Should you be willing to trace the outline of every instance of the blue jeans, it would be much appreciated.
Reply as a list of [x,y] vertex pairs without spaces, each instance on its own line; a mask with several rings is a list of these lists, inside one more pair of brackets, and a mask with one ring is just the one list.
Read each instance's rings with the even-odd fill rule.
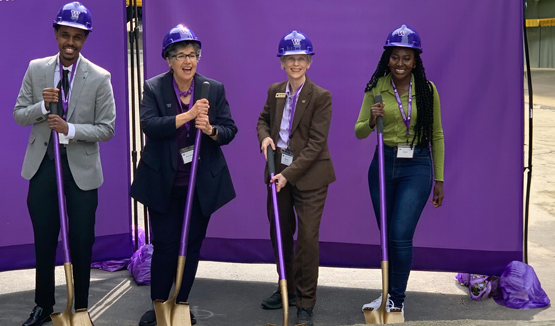
[[[431,158],[429,148],[415,148],[413,158],[396,158],[396,147],[384,146],[386,198],[386,214],[388,230],[389,276],[389,293],[394,303],[399,308],[404,301],[406,288],[412,262],[413,238],[418,221],[431,192],[433,179]],[[380,196],[379,181],[378,152],[377,148],[369,169],[368,178],[370,192],[375,215],[380,227]]]

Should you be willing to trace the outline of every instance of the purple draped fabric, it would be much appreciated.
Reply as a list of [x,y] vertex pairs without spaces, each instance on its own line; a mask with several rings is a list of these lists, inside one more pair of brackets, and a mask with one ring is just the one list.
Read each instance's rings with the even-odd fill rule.
[[446,145],[445,178],[446,197],[441,208],[434,210],[430,204],[425,209],[416,232],[414,269],[499,274],[510,261],[522,259],[523,84],[522,19],[522,0],[445,2],[441,0],[414,0],[408,7],[405,1],[351,1],[345,4],[330,0],[316,1],[201,1],[166,0],[144,2],[145,75],[149,78],[167,70],[167,64],[160,57],[162,39],[167,31],[180,22],[191,28],[202,42],[202,58],[198,66],[198,72],[224,83],[228,100],[239,131],[234,141],[224,149],[237,191],[237,198],[214,215],[201,253],[203,259],[246,262],[274,262],[269,237],[269,223],[266,216],[266,189],[263,182],[264,156],[260,154],[255,125],[266,98],[269,84],[287,79],[276,56],[279,39],[294,29],[307,33],[313,43],[316,54],[307,75],[316,83],[333,93],[333,114],[329,137],[329,146],[338,180],[331,184],[321,227],[321,263],[325,265],[359,267],[380,267],[379,234],[371,206],[367,182],[367,172],[376,144],[375,137],[357,141],[353,130],[361,105],[365,87],[379,60],[387,33],[405,23],[416,29],[422,38],[423,58],[428,78],[436,84],[441,100]]

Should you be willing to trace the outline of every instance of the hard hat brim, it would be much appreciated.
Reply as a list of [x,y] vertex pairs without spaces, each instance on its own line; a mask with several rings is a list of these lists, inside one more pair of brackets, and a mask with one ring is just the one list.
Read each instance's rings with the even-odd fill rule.
[[315,53],[311,51],[303,50],[297,50],[295,51],[287,51],[283,53],[279,54],[276,55],[279,57],[289,55],[296,55],[301,54],[314,55]]
[[422,49],[419,47],[407,45],[406,43],[401,43],[393,42],[383,46],[385,47],[383,48],[392,47],[401,47],[414,49],[415,50],[420,52],[418,53],[422,53]]
[[53,26],[59,25],[62,26],[66,26],[75,28],[92,32],[92,28],[88,28],[81,24],[77,23],[66,22],[60,21],[62,22],[54,22]]

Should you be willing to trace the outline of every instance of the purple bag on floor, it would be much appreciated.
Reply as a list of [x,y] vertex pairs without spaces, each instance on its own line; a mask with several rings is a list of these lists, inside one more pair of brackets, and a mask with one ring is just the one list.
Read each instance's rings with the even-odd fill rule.
[[483,300],[491,297],[493,292],[498,288],[499,278],[496,276],[491,276],[476,274],[471,274],[469,281],[469,287],[471,299],[477,301]]
[[544,307],[549,305],[550,301],[546,293],[542,288],[539,280],[532,267],[522,262],[514,261],[508,264],[500,278],[499,285],[499,291],[493,297],[498,304],[511,308],[518,309],[527,309]]
[[137,284],[142,285],[150,285],[150,280],[151,278],[150,271],[153,248],[151,244],[141,246],[131,257],[131,261],[127,267],[137,283]]
[[476,301],[480,301],[491,297],[498,287],[499,277],[495,276],[490,276],[478,274],[459,273],[455,276],[460,285],[468,287],[471,299]]
[[125,259],[117,260],[113,260],[100,262],[96,262],[91,264],[91,268],[101,269],[106,271],[113,272],[121,270],[127,267],[131,259],[127,258]]
[[456,278],[459,284],[463,286],[467,286],[469,285],[470,277],[471,274],[465,273],[458,273],[456,276]]
[[[91,264],[91,268],[101,269],[106,271],[113,272],[121,270],[127,267],[131,261],[130,257],[124,259],[116,260],[112,260],[100,262],[96,262]],[[143,246],[145,242],[145,232],[140,227],[138,230],[139,246]],[[135,241],[134,237],[136,233],[132,232],[132,240]]]

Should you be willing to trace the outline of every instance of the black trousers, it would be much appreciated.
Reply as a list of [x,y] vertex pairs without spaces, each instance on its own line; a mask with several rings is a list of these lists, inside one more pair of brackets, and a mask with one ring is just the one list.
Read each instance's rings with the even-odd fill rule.
[[[54,160],[50,160],[46,154],[39,169],[30,181],[27,202],[28,207],[33,226],[36,263],[36,279],[35,302],[39,307],[52,307],[55,303],[55,280],[54,275],[56,252],[60,227],[58,200]],[[68,165],[67,157],[63,155],[61,161],[62,165],[64,189],[68,219],[69,245],[73,267],[75,302],[75,309],[88,308],[88,294],[90,282],[90,268],[94,238],[95,214],[98,203],[98,194],[97,189],[86,191],[79,189],[74,180]]]
[[[151,266],[151,297],[153,301],[158,299],[165,300],[169,298],[171,288],[175,279],[177,267],[177,259],[179,252],[182,229],[185,212],[186,199],[188,190],[186,186],[174,186],[172,190],[169,210],[165,213],[158,212],[151,209],[149,211],[151,221],[153,252]],[[186,257],[181,288],[177,298],[177,302],[187,302],[189,294],[194,282],[198,266],[201,247],[206,234],[210,216],[202,216],[198,198],[195,193],[193,201],[185,258]]]

